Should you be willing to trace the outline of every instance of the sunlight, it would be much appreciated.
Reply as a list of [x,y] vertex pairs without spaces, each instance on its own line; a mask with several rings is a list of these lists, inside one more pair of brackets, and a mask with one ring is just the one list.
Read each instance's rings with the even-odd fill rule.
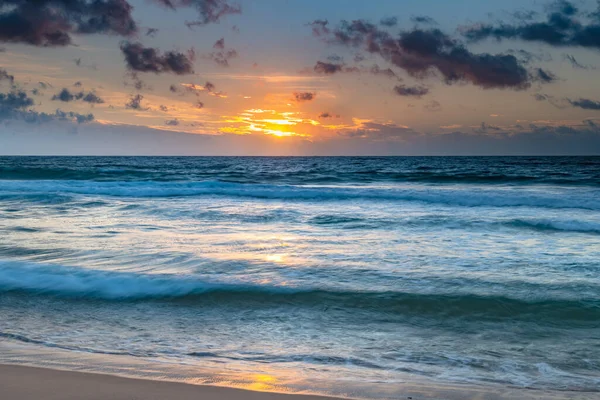
[[299,112],[278,112],[274,110],[257,108],[247,109],[235,116],[230,116],[224,117],[223,122],[235,125],[222,128],[220,132],[242,135],[246,135],[252,133],[259,133],[279,137],[309,137],[312,135],[303,131],[300,125],[321,126],[320,122],[312,119],[306,119],[301,117]]

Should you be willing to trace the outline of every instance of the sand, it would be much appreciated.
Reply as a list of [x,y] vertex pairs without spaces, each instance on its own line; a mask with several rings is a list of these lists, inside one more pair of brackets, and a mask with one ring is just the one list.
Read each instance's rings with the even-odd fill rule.
[[[16,365],[0,365],[0,400],[193,400],[336,400],[331,397],[297,394],[271,393],[232,388],[129,378],[92,373],[74,372]],[[411,387],[407,385],[406,394],[391,396],[395,399],[418,400],[432,399],[439,400],[494,400],[498,399],[507,400],[548,400],[553,399],[588,400],[600,398],[600,393],[591,393],[499,390],[484,390],[473,387],[465,387],[461,390],[450,390],[432,386]]]
[[147,380],[125,378],[107,375],[62,371],[31,367],[0,365],[0,400],[158,400],[284,400],[331,400],[326,397],[257,392],[238,389]]

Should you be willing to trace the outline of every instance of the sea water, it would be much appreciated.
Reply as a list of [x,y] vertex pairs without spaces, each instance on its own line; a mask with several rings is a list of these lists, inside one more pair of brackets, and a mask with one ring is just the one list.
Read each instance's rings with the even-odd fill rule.
[[425,378],[440,383],[492,384],[535,389],[600,391],[600,157],[482,157],[316,158],[23,157],[1,157],[0,162],[0,341],[41,351],[57,351],[184,366],[236,371],[294,371],[304,377],[372,384]]

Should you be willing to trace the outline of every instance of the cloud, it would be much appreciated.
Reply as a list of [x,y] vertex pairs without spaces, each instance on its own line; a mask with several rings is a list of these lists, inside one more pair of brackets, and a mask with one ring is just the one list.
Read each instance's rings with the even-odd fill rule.
[[518,40],[543,43],[551,46],[582,47],[600,49],[600,20],[593,15],[584,13],[569,1],[562,0],[552,4],[544,21],[529,20],[512,23],[503,22],[496,24],[479,24],[463,29],[463,35],[471,41],[480,41],[491,37],[497,40]]
[[89,92],[82,97],[82,101],[92,104],[100,104],[104,103],[104,100],[92,92]]
[[387,17],[380,20],[380,25],[382,25],[386,27],[393,27],[397,25],[398,23],[398,18],[394,16],[390,17]]
[[57,94],[52,97],[52,100],[56,101],[69,102],[75,100],[77,95],[76,94],[72,94],[68,89],[64,88]]
[[497,126],[487,124],[483,121],[480,126],[480,127],[473,129],[474,132],[480,134],[486,134],[492,131],[497,132],[502,131],[502,128],[501,128]]
[[568,102],[574,107],[583,108],[581,109],[590,110],[600,110],[600,101],[596,101],[584,98],[581,98],[577,100],[572,100],[568,99]]
[[132,36],[137,30],[137,26],[132,17],[132,6],[125,0],[1,0],[0,5],[0,41],[26,44],[45,47],[71,45],[73,34],[111,34],[123,36]]
[[319,20],[319,19],[311,22],[306,25],[312,27],[312,32],[314,36],[319,37],[329,35],[330,31],[328,24],[329,24],[328,20]]
[[422,24],[437,25],[437,23],[433,18],[426,16],[421,16],[415,16],[411,17],[411,21],[414,23],[418,24]]
[[414,86],[398,85],[394,87],[395,93],[400,96],[415,97],[419,98],[429,93],[429,88],[422,86]]
[[391,68],[387,68],[383,69],[384,68],[379,67],[379,65],[374,65],[370,68],[369,72],[374,75],[378,75],[383,76],[390,78],[395,78],[400,80],[400,79],[397,75]]
[[144,47],[139,43],[123,42],[121,45],[121,51],[123,52],[128,69],[133,72],[151,72],[156,74],[165,73],[173,73],[178,75],[193,74],[193,61],[190,56],[179,52],[169,51],[161,54],[159,50],[152,48]]
[[144,97],[145,96],[143,96],[139,94],[135,94],[137,95],[133,95],[130,99],[125,105],[126,108],[130,109],[144,111],[149,109],[147,108],[143,108],[141,104]]
[[64,121],[71,121],[79,123],[83,123],[90,122],[94,120],[93,114],[81,114],[73,112],[65,112],[57,109],[53,114],[38,112],[29,108],[34,105],[34,101],[23,91],[16,91],[14,90],[8,93],[0,93],[0,121],[16,120],[23,121],[27,123],[43,123],[55,120]]
[[[221,91],[216,91],[216,87],[212,82],[207,81],[204,85],[199,85],[191,83],[190,84],[186,83],[181,84],[184,88],[187,93],[192,93],[198,97],[199,97],[201,93],[206,93],[211,96],[216,97],[223,98],[227,98],[227,94]],[[176,88],[173,89],[173,85],[172,84],[171,91],[176,92],[180,91]]]
[[186,25],[190,28],[197,25],[204,25],[212,23],[217,23],[224,17],[228,15],[239,14],[241,13],[241,7],[238,5],[230,4],[228,0],[154,0],[154,1],[167,7],[173,9],[195,7],[198,13],[198,19],[190,22],[186,22]]
[[344,66],[341,64],[330,63],[326,62],[318,61],[314,67],[313,69],[316,73],[330,75],[334,74],[343,70]]
[[316,97],[316,93],[312,92],[294,92],[293,95],[295,101],[300,102],[305,102],[312,101]]
[[402,69],[414,78],[423,79],[437,72],[446,84],[461,83],[470,83],[485,89],[511,89],[522,90],[528,88],[535,78],[513,54],[472,53],[460,42],[450,37],[438,29],[415,29],[401,32],[399,36],[395,36],[366,21],[356,20],[351,22],[344,21],[327,35],[326,42],[363,50],[380,56],[394,66]]
[[34,105],[34,101],[23,91],[12,91],[8,93],[0,93],[0,109],[4,111],[8,110],[21,109],[29,107]]
[[179,121],[179,120],[175,118],[176,119],[170,120],[165,121],[165,125],[170,126],[178,126],[180,122]]
[[355,66],[351,67],[345,66],[345,64],[318,61],[313,68],[313,71],[318,74],[325,75],[332,75],[338,73],[357,73],[366,72],[375,75],[386,76],[384,77],[399,79],[396,73],[390,68],[382,68],[376,64],[369,68],[360,68]]
[[221,38],[214,43],[213,48],[216,49],[222,50],[225,49],[225,39],[223,38]]
[[159,31],[159,29],[155,28],[147,28],[145,35],[148,36],[153,37],[157,36],[156,35]]
[[351,129],[338,132],[338,135],[345,138],[358,139],[373,141],[384,141],[388,142],[403,141],[415,136],[420,135],[410,127],[391,123],[381,123],[369,120],[362,120],[354,119],[356,127]]
[[53,101],[57,101],[68,102],[76,100],[81,100],[88,103],[95,104],[99,104],[104,103],[104,100],[92,92],[84,93],[83,91],[74,93],[70,92],[67,88],[63,88],[58,94],[55,94],[52,98]]
[[225,67],[229,67],[229,61],[234,58],[238,57],[238,53],[235,49],[231,49],[225,50],[225,44],[224,37],[216,42],[213,46],[213,48],[218,50],[208,54],[206,57],[207,58],[212,60],[220,66]]
[[551,83],[557,81],[558,79],[556,75],[549,71],[544,70],[541,68],[537,68],[534,73],[534,79],[539,81],[543,83]]
[[563,56],[565,60],[569,61],[573,67],[573,68],[578,69],[588,70],[591,69],[596,69],[596,66],[584,65],[578,62],[578,61],[573,55],[565,54]]
[[340,115],[334,115],[328,112],[323,112],[317,117],[322,119],[335,118],[340,118]]
[[13,85],[15,80],[14,76],[9,74],[8,73],[5,69],[0,68],[0,81],[6,80],[9,81],[11,85]]
[[424,105],[424,109],[431,112],[435,112],[443,110],[441,105],[438,101],[434,100],[433,100],[428,103]]

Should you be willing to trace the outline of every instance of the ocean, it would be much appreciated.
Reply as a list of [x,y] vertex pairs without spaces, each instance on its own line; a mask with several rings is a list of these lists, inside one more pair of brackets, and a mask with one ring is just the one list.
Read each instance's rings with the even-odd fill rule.
[[181,157],[0,157],[0,345],[0,361],[90,370],[99,362],[105,370],[127,374],[231,385],[223,376],[240,376],[249,388],[299,390],[377,398],[379,388],[409,381],[590,392],[600,392],[600,157],[309,157],[303,158]]

